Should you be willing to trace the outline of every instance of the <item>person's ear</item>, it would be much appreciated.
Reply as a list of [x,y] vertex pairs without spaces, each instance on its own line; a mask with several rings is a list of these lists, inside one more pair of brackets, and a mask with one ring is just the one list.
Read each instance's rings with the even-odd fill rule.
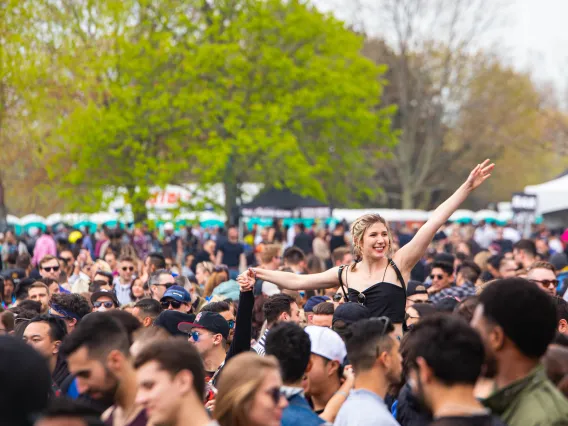
[[284,322],[289,320],[289,316],[287,312],[282,312],[279,317],[279,322]]
[[563,334],[568,334],[568,321],[565,319],[561,319],[559,322],[558,327],[558,331]]
[[311,358],[311,356],[307,366],[305,370],[305,374],[309,373],[312,370],[313,366],[313,362]]
[[151,317],[145,317],[143,321],[143,327],[150,327],[153,321]]
[[416,359],[416,363],[418,367],[418,374],[422,383],[426,384],[430,383],[435,376],[432,370],[423,357],[419,357]]
[[106,363],[109,370],[113,372],[117,372],[121,370],[124,361],[124,357],[122,353],[118,350],[115,349],[110,352],[107,357]]
[[215,336],[214,334],[213,341],[214,345],[217,346],[221,344],[223,339],[221,334],[216,334]]
[[175,376],[173,381],[177,386],[178,390],[183,394],[189,394],[193,389],[193,381],[194,379],[192,373],[188,370],[182,370]]
[[327,363],[327,375],[330,376],[336,375],[340,365],[339,362],[334,360]]
[[61,341],[58,340],[54,342],[52,354],[54,354],[54,355],[59,353],[59,348],[61,344]]
[[492,351],[496,352],[500,351],[503,347],[505,343],[505,335],[503,329],[499,326],[495,326],[489,333],[489,337],[488,342]]

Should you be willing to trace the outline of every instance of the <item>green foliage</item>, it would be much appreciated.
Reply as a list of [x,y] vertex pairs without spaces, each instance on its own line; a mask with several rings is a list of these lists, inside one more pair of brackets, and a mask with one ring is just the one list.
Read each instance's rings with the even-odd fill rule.
[[42,35],[47,46],[56,46],[49,59],[51,85],[57,87],[58,108],[64,110],[49,140],[54,153],[48,165],[51,177],[62,183],[63,194],[72,198],[82,210],[99,208],[104,190],[126,187],[136,216],[144,216],[144,202],[151,186],[190,181],[207,183],[224,182],[227,196],[226,210],[229,214],[238,197],[240,184],[251,181],[290,188],[323,200],[344,201],[357,176],[370,170],[364,156],[394,142],[390,129],[390,109],[378,109],[386,70],[361,56],[362,39],[345,28],[344,24],[298,0],[153,1],[147,0],[117,2],[113,0],[65,2],[63,9],[53,8],[54,1],[42,0],[52,33]]

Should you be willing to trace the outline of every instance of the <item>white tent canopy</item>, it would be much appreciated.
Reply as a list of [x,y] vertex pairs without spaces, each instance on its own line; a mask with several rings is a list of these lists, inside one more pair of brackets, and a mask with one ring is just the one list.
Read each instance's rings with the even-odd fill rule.
[[537,214],[541,215],[542,214],[551,213],[559,211],[568,210],[568,175],[537,185],[533,185],[525,187],[524,191],[529,194],[537,195]]

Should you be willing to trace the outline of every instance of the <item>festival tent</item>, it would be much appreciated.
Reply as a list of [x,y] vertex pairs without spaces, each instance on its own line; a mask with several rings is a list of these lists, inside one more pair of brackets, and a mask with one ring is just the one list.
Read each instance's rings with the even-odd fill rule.
[[242,215],[247,217],[262,218],[279,218],[283,219],[288,218],[327,218],[331,217],[331,209],[329,205],[313,198],[300,196],[287,189],[283,189],[269,188],[256,196],[252,201],[241,206]]
[[537,185],[528,186],[524,188],[525,193],[537,195],[537,214],[547,214],[564,211],[568,210],[568,175],[564,175],[547,182]]

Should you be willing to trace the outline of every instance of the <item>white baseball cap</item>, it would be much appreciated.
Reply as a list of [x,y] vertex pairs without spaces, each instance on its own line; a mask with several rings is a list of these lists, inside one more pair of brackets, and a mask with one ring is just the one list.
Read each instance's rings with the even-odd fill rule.
[[307,326],[304,330],[309,335],[311,343],[311,353],[318,355],[330,360],[334,360],[343,363],[347,355],[347,352],[345,344],[339,335],[334,331],[329,328],[316,326]]

